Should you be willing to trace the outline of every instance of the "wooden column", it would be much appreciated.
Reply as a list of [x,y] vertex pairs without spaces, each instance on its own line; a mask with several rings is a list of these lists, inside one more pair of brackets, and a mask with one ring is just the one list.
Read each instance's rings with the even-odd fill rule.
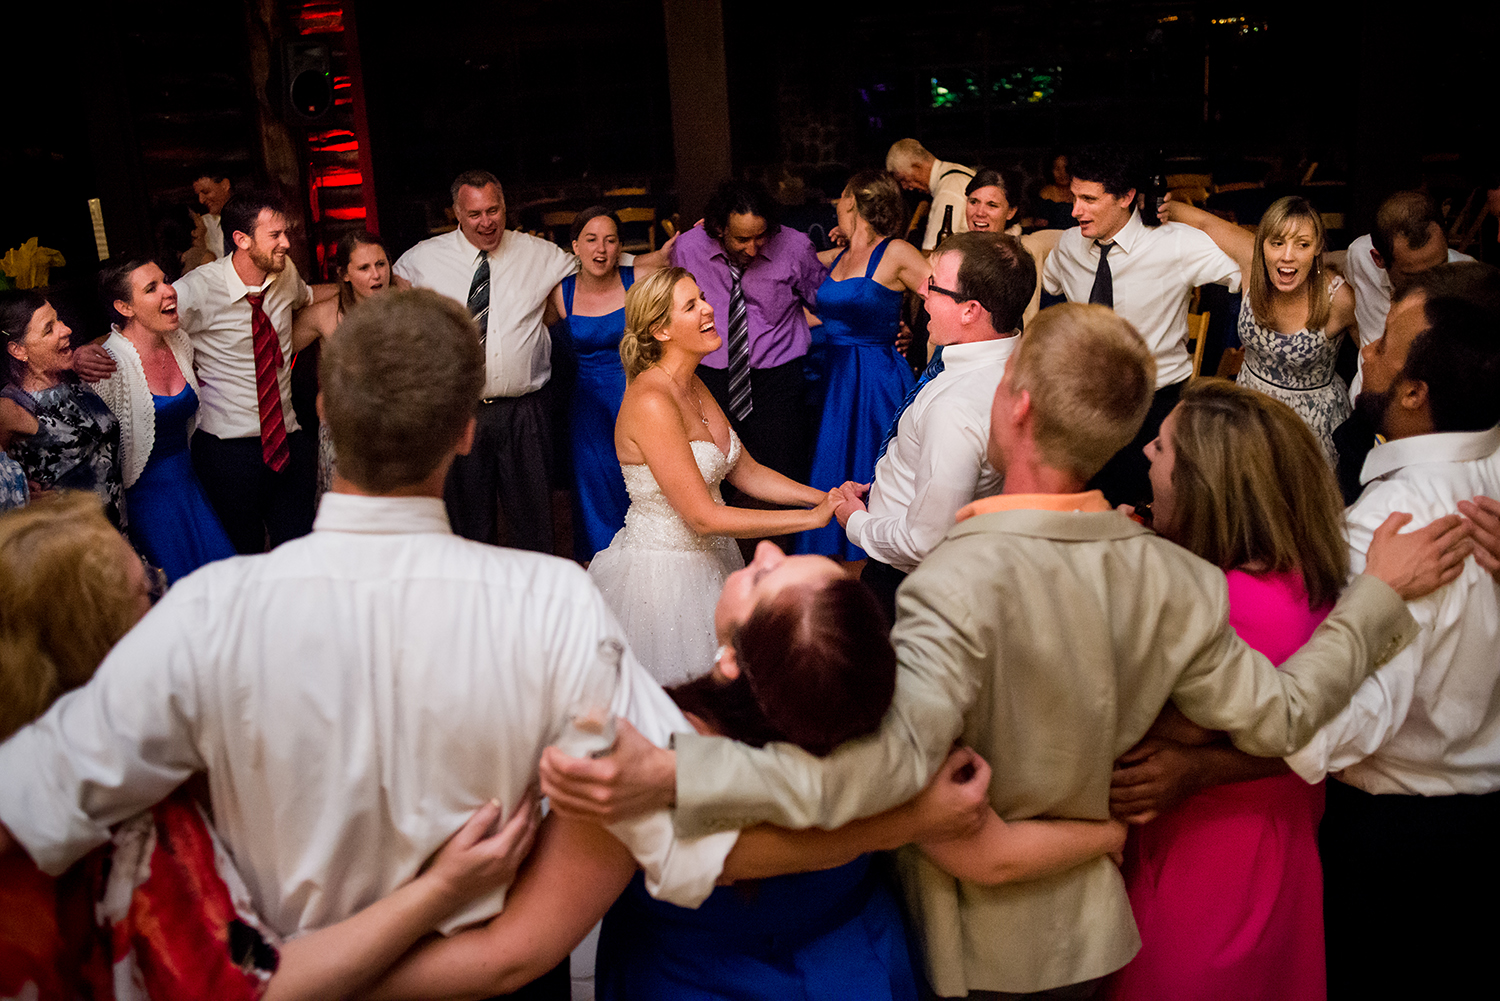
[[714,188],[732,174],[726,68],[721,0],[663,0],[668,58],[669,82],[680,218],[686,227],[698,218]]

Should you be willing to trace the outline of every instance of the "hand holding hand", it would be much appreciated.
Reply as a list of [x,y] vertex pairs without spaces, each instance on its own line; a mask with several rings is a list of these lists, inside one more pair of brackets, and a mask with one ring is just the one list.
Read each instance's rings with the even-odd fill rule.
[[1413,519],[1410,514],[1397,512],[1390,515],[1376,530],[1367,555],[1365,572],[1384,581],[1408,601],[1424,596],[1456,578],[1461,572],[1464,559],[1473,551],[1472,524],[1456,514],[1439,518],[1424,528],[1408,533],[1400,533],[1399,529]]
[[915,825],[912,840],[922,842],[939,842],[967,837],[978,831],[990,809],[988,791],[991,775],[990,766],[984,758],[968,747],[957,747],[949,756],[925,788],[911,803]]
[[833,513],[841,527],[847,527],[848,521],[854,512],[867,510],[865,503],[860,499],[866,494],[869,488],[869,484],[860,484],[850,481],[839,488],[841,499],[835,508]]
[[512,882],[518,869],[531,848],[540,819],[540,805],[535,791],[529,789],[508,820],[496,830],[495,825],[501,815],[501,805],[495,799],[481,806],[457,832],[439,849],[421,878],[430,878],[442,886],[444,895],[455,908],[483,894]]
[[75,373],[83,380],[90,383],[96,383],[110,377],[116,370],[116,364],[112,356],[102,346],[95,344],[85,344],[73,350],[72,366]]
[[554,747],[544,748],[539,769],[542,791],[550,800],[553,808],[566,815],[607,824],[671,806],[675,797],[675,754],[651,743],[624,718],[617,721],[616,743],[613,752],[595,759],[572,758]]
[[1174,807],[1201,788],[1195,767],[1192,750],[1174,741],[1158,738],[1147,738],[1121,756],[1115,764],[1110,793],[1111,814],[1131,824],[1143,824]]

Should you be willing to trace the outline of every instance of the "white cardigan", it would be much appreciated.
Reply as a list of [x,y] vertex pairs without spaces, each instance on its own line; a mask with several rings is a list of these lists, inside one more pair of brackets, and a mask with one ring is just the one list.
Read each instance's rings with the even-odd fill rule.
[[[129,488],[137,481],[154,447],[155,425],[154,401],[146,380],[143,364],[135,347],[120,331],[116,325],[103,345],[117,363],[116,372],[93,387],[119,421],[121,430],[121,463],[124,487]],[[164,338],[188,384],[198,394],[199,385],[193,370],[193,350],[187,336],[179,330],[166,334]],[[190,437],[196,426],[196,410],[188,423],[187,432]]]

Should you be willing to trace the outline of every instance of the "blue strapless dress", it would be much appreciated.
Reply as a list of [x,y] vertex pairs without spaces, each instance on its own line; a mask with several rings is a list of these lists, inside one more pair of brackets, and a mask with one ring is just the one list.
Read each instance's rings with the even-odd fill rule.
[[[850,480],[871,483],[878,447],[914,380],[909,364],[893,346],[900,322],[903,293],[881,285],[872,278],[889,244],[889,237],[874,249],[864,276],[835,281],[830,274],[818,289],[815,309],[826,335],[826,391],[822,417],[808,483],[816,489],[829,489]],[[865,559],[864,551],[849,542],[843,528],[834,520],[824,528],[802,533],[797,542],[797,552],[823,554],[846,560]]]
[[209,562],[235,555],[235,551],[194,474],[188,450],[187,424],[198,407],[198,397],[190,385],[172,397],[152,395],[155,411],[155,437],[153,449],[137,482],[124,492],[129,513],[128,535],[136,549],[152,564],[162,569],[172,583]]
[[[626,385],[618,348],[624,331],[624,308],[602,316],[577,316],[572,312],[577,275],[570,275],[561,282],[568,317],[564,320],[577,362],[576,380],[569,409],[571,455],[574,473],[573,508],[574,557],[585,563],[607,546],[624,525],[629,500],[612,436]],[[633,267],[619,267],[623,287],[629,290],[634,280]]]
[[670,1001],[772,1001],[915,1001],[917,994],[902,918],[893,896],[868,855],[832,870],[783,876],[719,888],[695,911],[651,899],[639,873],[606,915],[600,936],[596,970],[596,997],[601,1001],[649,998]]

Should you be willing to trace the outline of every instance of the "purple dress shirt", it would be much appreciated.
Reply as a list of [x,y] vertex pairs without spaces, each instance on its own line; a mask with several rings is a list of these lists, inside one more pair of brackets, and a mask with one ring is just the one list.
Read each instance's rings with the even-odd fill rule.
[[[744,271],[742,285],[747,305],[749,354],[752,368],[771,368],[807,355],[812,337],[802,307],[814,304],[817,290],[827,273],[807,235],[783,226]],[[720,334],[726,344],[705,357],[701,364],[710,368],[727,368],[727,327],[731,281],[727,256],[719,241],[709,236],[701,226],[680,234],[672,253],[673,264],[691,272],[714,311]]]

